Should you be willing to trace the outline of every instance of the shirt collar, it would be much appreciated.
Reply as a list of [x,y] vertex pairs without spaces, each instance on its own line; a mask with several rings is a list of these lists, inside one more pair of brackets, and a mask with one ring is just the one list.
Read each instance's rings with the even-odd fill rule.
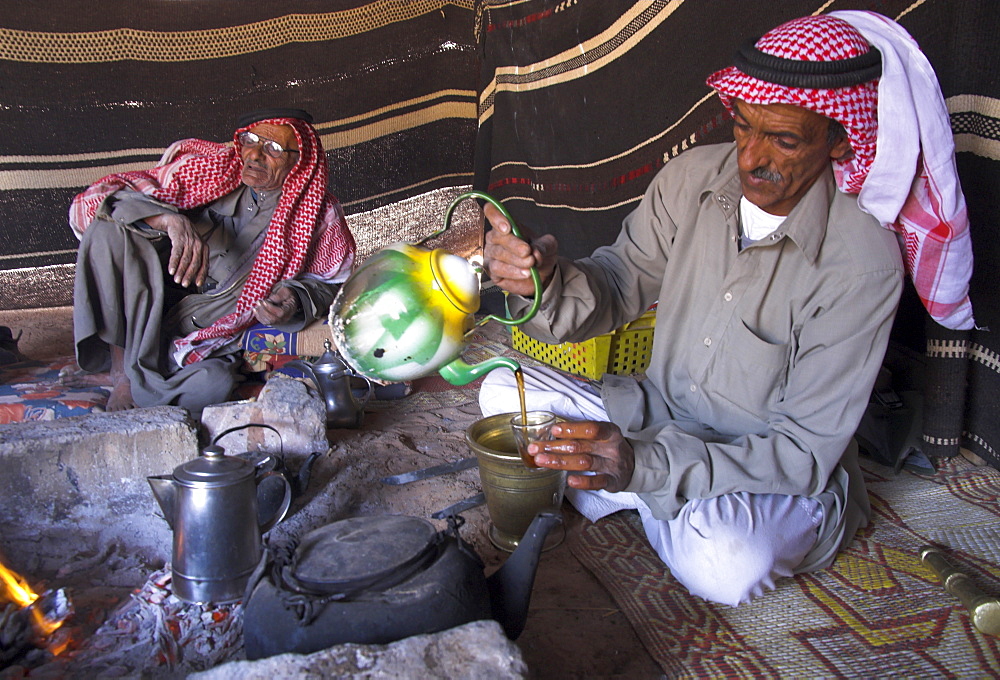
[[282,192],[275,190],[267,192],[256,192],[250,187],[242,184],[237,190],[217,200],[213,206],[213,211],[218,214],[231,217],[240,212],[240,208],[246,209],[246,206],[256,202],[261,209],[276,203]]
[[[795,243],[811,263],[815,263],[826,233],[830,207],[836,188],[831,164],[818,178],[787,217],[778,230],[758,242],[764,244],[773,241],[777,241],[786,236]],[[734,143],[732,150],[720,175],[702,194],[702,200],[711,194],[728,218],[737,213],[742,192],[736,161],[736,147]]]

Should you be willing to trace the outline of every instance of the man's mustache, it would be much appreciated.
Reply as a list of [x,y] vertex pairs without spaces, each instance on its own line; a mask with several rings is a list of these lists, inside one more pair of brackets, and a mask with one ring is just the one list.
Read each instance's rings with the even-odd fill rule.
[[783,180],[783,176],[778,172],[774,171],[770,171],[763,167],[759,167],[750,172],[750,175],[755,178],[774,183],[778,183]]

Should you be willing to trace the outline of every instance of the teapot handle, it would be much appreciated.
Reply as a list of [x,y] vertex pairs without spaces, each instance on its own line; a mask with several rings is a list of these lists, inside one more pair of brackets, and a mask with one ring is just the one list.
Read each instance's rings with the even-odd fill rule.
[[[504,206],[498,201],[486,193],[474,190],[462,194],[455,198],[446,210],[444,221],[444,227],[421,240],[419,244],[444,232],[449,227],[453,213],[458,204],[467,198],[477,198],[487,201],[497,208],[510,224],[513,234],[519,238],[523,238],[521,233],[514,220]],[[540,275],[535,267],[531,267],[530,272],[534,287],[534,294],[531,305],[525,315],[517,319],[489,315],[482,320],[476,325],[482,325],[492,320],[507,326],[516,326],[525,323],[535,316],[541,304],[542,290]]]
[[374,385],[372,381],[366,376],[356,372],[352,372],[351,375],[352,377],[356,377],[364,379],[367,384],[368,388],[366,396],[358,402],[358,406],[364,406],[371,398],[373,394],[374,390]]

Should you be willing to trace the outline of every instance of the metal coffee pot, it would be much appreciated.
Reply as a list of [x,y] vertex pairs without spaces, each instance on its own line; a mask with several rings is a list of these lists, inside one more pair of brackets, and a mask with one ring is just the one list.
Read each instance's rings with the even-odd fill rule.
[[[330,340],[325,340],[325,352],[314,364],[300,359],[289,362],[284,367],[296,369],[308,375],[316,385],[324,400],[326,411],[326,424],[328,428],[361,428],[365,405],[372,395],[373,385],[367,377],[354,374],[336,351],[332,347]],[[363,380],[367,385],[367,395],[360,399],[356,398],[352,391],[352,378]]]
[[494,357],[475,365],[468,364],[460,357],[466,346],[466,335],[476,327],[492,320],[508,326],[523,324],[535,316],[541,301],[541,284],[538,271],[531,269],[535,292],[532,305],[522,318],[512,319],[490,315],[475,323],[474,316],[480,306],[479,279],[473,266],[465,259],[441,249],[427,250],[418,246],[425,241],[444,232],[449,227],[454,208],[466,198],[478,198],[491,203],[505,216],[518,236],[520,232],[503,206],[485,193],[473,191],[458,196],[446,211],[444,228],[413,244],[397,243],[382,249],[363,262],[341,287],[330,308],[330,329],[335,344],[346,362],[358,373],[380,382],[402,382],[438,373],[452,385],[465,385],[499,367],[517,370],[520,364],[508,357]]
[[250,576],[263,555],[261,536],[284,516],[291,502],[292,489],[288,479],[276,470],[267,471],[239,456],[227,456],[221,446],[213,444],[205,448],[199,457],[176,467],[171,475],[151,476],[147,479],[173,533],[172,558],[172,586],[174,595],[187,602],[221,604],[240,600]]

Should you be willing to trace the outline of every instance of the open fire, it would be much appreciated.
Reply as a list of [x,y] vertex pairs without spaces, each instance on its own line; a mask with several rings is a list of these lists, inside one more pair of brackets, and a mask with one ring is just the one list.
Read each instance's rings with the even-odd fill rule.
[[65,589],[47,590],[40,594],[35,592],[24,578],[0,563],[0,603],[4,603],[0,615],[0,668],[26,657],[34,650],[44,650],[56,657],[67,649],[71,641],[71,635],[59,635],[58,631],[73,612],[72,604]]

